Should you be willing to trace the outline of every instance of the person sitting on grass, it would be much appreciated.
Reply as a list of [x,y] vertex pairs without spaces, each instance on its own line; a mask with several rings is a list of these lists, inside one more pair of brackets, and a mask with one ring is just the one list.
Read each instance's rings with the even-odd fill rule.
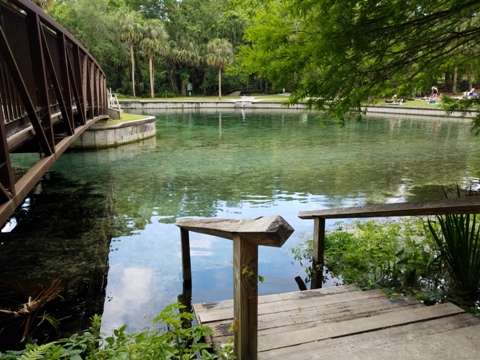
[[478,95],[474,86],[470,91],[469,94],[469,99],[474,99],[478,98]]
[[436,104],[440,103],[444,96],[443,94],[437,94],[429,98],[429,104],[433,105]]

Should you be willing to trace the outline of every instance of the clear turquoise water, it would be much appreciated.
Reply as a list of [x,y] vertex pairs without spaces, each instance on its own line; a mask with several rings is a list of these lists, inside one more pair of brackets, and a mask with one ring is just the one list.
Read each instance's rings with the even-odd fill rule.
[[[472,137],[469,131],[470,121],[409,117],[372,118],[349,122],[343,127],[319,119],[316,115],[295,111],[165,111],[157,114],[157,138],[119,148],[92,152],[71,152],[63,155],[50,171],[54,176],[76,183],[68,191],[79,194],[86,200],[95,195],[114,198],[115,227],[108,257],[109,266],[102,325],[105,332],[126,323],[131,331],[147,327],[152,319],[168,303],[175,302],[182,291],[180,239],[179,230],[174,224],[178,217],[196,217],[248,218],[276,214],[282,216],[297,230],[282,248],[261,248],[259,273],[266,279],[259,287],[260,294],[298,290],[294,277],[298,275],[305,277],[301,267],[293,262],[289,249],[314,230],[312,222],[298,219],[298,211],[379,203],[410,201],[443,197],[442,187],[458,184],[464,187],[477,186],[480,175],[480,139]],[[193,281],[193,303],[232,298],[232,245],[230,241],[198,234],[191,234]],[[63,181],[49,181],[49,188],[61,193]],[[20,165],[32,160],[19,156],[16,161]],[[80,231],[75,223],[66,225]],[[78,199],[68,205],[75,208]]]

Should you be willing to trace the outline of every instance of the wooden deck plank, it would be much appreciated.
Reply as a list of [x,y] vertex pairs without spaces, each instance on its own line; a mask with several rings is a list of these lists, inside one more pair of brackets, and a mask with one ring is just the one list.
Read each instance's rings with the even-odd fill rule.
[[[431,359],[422,355],[423,351],[450,336],[453,338],[466,336],[471,340],[461,346],[461,350],[470,356],[478,351],[480,331],[480,319],[474,317],[453,304],[448,303],[427,307],[409,296],[391,300],[379,291],[362,291],[354,286],[349,287],[337,287],[259,297],[258,348],[259,359],[346,359],[378,359],[391,358],[392,349],[401,355],[398,359]],[[215,334],[207,339],[214,347],[219,347],[233,336],[228,331],[232,323],[233,314],[231,301],[223,301],[218,303],[194,304],[196,315],[203,325],[210,326]],[[447,358],[439,356],[441,352],[436,352],[438,360]],[[456,345],[451,342],[443,342],[441,346],[445,344]]]
[[[299,291],[276,294],[264,295],[260,296],[258,300],[258,304],[270,303],[280,301],[284,301],[290,299],[296,299],[300,296],[305,297],[319,297],[343,293],[347,293],[353,291],[361,291],[356,285],[346,285],[344,286],[336,286],[312,290],[308,290],[300,292]],[[214,302],[194,304],[195,308],[199,311],[210,311],[214,309],[219,310],[217,309],[233,308],[233,299]]]
[[[263,329],[260,328],[264,324],[259,324],[259,329],[261,335],[284,333],[289,333],[294,332],[298,330],[308,330],[316,332],[318,329],[319,324],[316,319],[311,321],[299,323],[295,323],[271,328]],[[223,344],[228,342],[228,339],[232,337],[233,333],[229,332],[231,326],[231,322],[226,323],[218,324],[214,326],[209,326],[214,330],[215,336],[211,337],[211,343],[218,347]],[[424,306],[421,304],[416,304],[408,307],[410,309],[418,308]],[[347,320],[352,320],[356,318],[362,318],[367,315],[357,314],[357,317],[351,317]],[[384,314],[396,311],[394,307],[393,309],[388,309],[383,311]],[[349,334],[344,335],[349,337]]]
[[298,345],[303,343],[365,332],[411,323],[462,313],[462,309],[450,303],[427,307],[412,309],[400,310],[395,312],[341,322],[334,324],[322,324],[315,327],[315,332],[310,329],[304,329],[286,333],[265,334],[259,334],[258,345],[258,350],[263,351],[274,348]]
[[[415,299],[410,297],[395,299],[389,299],[384,296],[380,298],[372,298],[365,302],[352,301],[347,303],[335,304],[321,305],[315,308],[305,309],[297,309],[277,314],[273,317],[268,314],[259,316],[259,321],[258,328],[264,333],[270,333],[287,331],[302,328],[308,328],[313,327],[320,323],[344,321],[362,317],[367,317],[376,314],[391,312],[401,307],[415,308],[425,306]],[[227,332],[231,324],[232,320],[228,320],[206,323],[205,325],[211,327],[216,335],[214,341],[219,344],[233,334]],[[224,339],[219,338],[224,337]]]
[[[430,336],[435,334],[444,332],[450,334],[456,330],[472,327],[472,331],[476,334],[480,333],[480,319],[474,317],[469,314],[461,314],[445,318],[435,319],[423,322],[388,328],[373,332],[363,333],[350,336],[303,344],[298,346],[281,348],[259,353],[259,360],[282,359],[282,360],[311,359],[335,359],[346,354],[350,354],[354,352],[360,354],[365,350],[371,350],[378,347],[387,346],[391,349],[397,342],[404,348],[409,347],[406,344],[415,339],[423,338],[432,339]],[[404,352],[400,351],[403,360],[411,358],[403,356]],[[447,359],[447,357],[439,356],[435,359]],[[383,358],[386,359],[391,359],[392,354]],[[465,348],[471,348],[470,344],[464,345]],[[435,343],[435,345],[440,347],[444,344]],[[369,359],[368,355],[362,359]],[[474,344],[475,349],[478,344]],[[456,359],[460,357],[451,357]]]
[[[297,298],[290,297],[280,300],[259,303],[259,315],[277,313],[298,309],[305,309],[322,305],[331,304],[335,304],[352,301],[364,301],[371,298],[386,297],[381,291],[376,290],[368,291],[355,290],[347,292],[337,293],[332,296],[327,295],[323,296],[315,296],[315,291],[297,292]],[[194,309],[197,316],[197,321],[203,325],[213,321],[218,321],[233,318],[233,307],[224,307],[218,308],[214,306],[205,311],[205,306],[200,307],[195,304]]]
[[407,344],[400,343],[390,344],[375,348],[364,349],[339,356],[335,356],[335,360],[360,360],[369,359],[373,360],[394,359],[416,359],[421,360],[458,359],[478,359],[480,352],[480,335],[479,337],[480,326],[460,329],[447,333],[436,333],[427,338],[419,338],[410,340]]

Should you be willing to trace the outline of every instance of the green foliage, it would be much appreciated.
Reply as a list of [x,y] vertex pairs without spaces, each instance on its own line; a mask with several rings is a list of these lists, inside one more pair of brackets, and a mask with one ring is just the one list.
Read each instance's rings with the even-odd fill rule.
[[108,87],[111,87],[116,90],[120,85],[124,67],[128,64],[129,58],[128,47],[121,42],[118,35],[117,18],[119,14],[113,2],[106,0],[61,0],[55,2],[53,7],[47,12],[83,44],[99,63],[106,75]]
[[[406,220],[401,223],[382,223],[373,220],[364,222],[357,222],[352,226],[344,228],[338,224],[337,230],[326,235],[325,264],[331,277],[336,278],[341,282],[347,284],[357,284],[363,289],[384,288],[396,292],[405,292],[415,289],[423,288],[436,289],[438,282],[438,272],[439,268],[438,253],[432,240],[425,237],[423,230],[423,221],[413,220]],[[312,241],[308,240],[307,242],[292,250],[295,258],[303,264],[312,257]],[[307,273],[312,270],[307,268]]]
[[[397,223],[382,223],[375,221],[357,222],[344,228],[339,224],[336,230],[326,235],[325,265],[330,276],[345,284],[357,284],[363,289],[383,288],[392,294],[403,293],[412,293],[427,304],[431,304],[437,302],[445,297],[478,315],[479,311],[478,306],[480,283],[480,226],[478,222],[478,215],[461,215],[437,215],[436,220],[410,219]],[[295,259],[306,268],[308,277],[311,272],[312,240],[307,240],[291,250]]]
[[[480,98],[472,99],[454,99],[446,97],[441,101],[443,102],[442,107],[449,113],[456,111],[460,112],[464,115],[474,112],[478,111],[478,107],[480,104]],[[473,120],[471,129],[473,134],[477,136],[480,135],[480,113],[477,113]]]
[[450,276],[450,288],[454,296],[472,300],[479,291],[480,283],[480,227],[477,222],[478,216],[473,214],[469,215],[463,214],[449,214],[436,217],[437,221],[431,220],[428,221],[428,228],[439,249],[447,267],[448,272]]
[[287,88],[292,94],[291,103],[307,100],[310,107],[327,111],[342,119],[349,110],[362,111],[362,105],[392,89],[397,89],[408,96],[416,89],[428,89],[449,70],[452,74],[456,64],[462,68],[468,63],[477,63],[480,31],[478,13],[480,6],[478,2],[438,1],[407,2],[399,0],[385,2],[340,0],[336,1],[324,0],[314,1],[292,0],[255,0],[243,1],[231,0],[240,7],[251,9],[253,25],[245,30],[247,43],[240,48],[238,58],[241,62],[240,71],[266,78],[276,86]]
[[9,351],[0,355],[0,360],[20,359],[24,360],[34,359],[58,360],[56,359],[87,360],[119,359],[117,360],[150,359],[154,360],[173,359],[185,360],[197,358],[197,354],[204,359],[234,359],[233,348],[229,345],[221,349],[216,349],[216,353],[212,351],[211,347],[202,341],[204,337],[212,334],[212,329],[197,325],[190,327],[184,327],[184,322],[191,323],[194,314],[183,311],[185,306],[177,303],[168,306],[153,320],[154,324],[162,325],[160,329],[148,329],[144,331],[130,334],[126,332],[126,325],[114,330],[112,335],[106,337],[100,333],[101,319],[98,315],[93,317],[91,328],[87,331],[80,335],[76,334],[67,339],[63,339],[42,345],[30,344],[22,351]]
[[401,291],[416,287],[428,280],[432,269],[436,263],[436,253],[430,241],[421,237],[421,230],[416,223],[412,221],[390,224],[380,224],[375,221],[357,222],[355,234],[344,231],[334,233],[327,237],[326,245],[327,249],[326,253],[327,265],[331,270],[334,276],[339,276],[347,283],[357,283],[363,288],[389,288]]

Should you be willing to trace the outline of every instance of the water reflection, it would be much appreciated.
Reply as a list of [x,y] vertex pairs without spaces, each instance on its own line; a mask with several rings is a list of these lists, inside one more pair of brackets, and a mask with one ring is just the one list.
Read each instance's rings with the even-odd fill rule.
[[[25,202],[29,206],[22,206],[16,212],[10,223],[15,222],[17,226],[13,228],[4,228],[5,232],[1,234],[0,249],[0,275],[2,279],[0,286],[0,309],[17,310],[25,303],[36,298],[38,294],[59,281],[60,298],[56,297],[31,313],[30,323],[23,316],[12,316],[4,311],[0,317],[0,350],[11,349],[21,346],[24,328],[28,334],[27,340],[40,342],[46,339],[54,339],[57,335],[55,328],[41,318],[45,315],[60,321],[61,325],[58,330],[58,335],[66,336],[89,325],[89,317],[103,311],[108,269],[108,254],[112,231],[113,209],[112,194],[108,187],[108,182],[100,188],[66,179],[58,173],[53,172],[45,176],[40,185]],[[46,299],[51,297],[45,294],[38,299]]]
[[[125,323],[131,331],[145,328],[165,305],[176,301],[182,292],[180,234],[174,223],[178,217],[196,217],[251,218],[259,216],[281,214],[296,231],[282,248],[259,248],[259,273],[266,281],[259,285],[259,294],[298,290],[294,276],[305,276],[300,266],[293,263],[288,249],[302,240],[302,236],[312,232],[313,224],[297,218],[298,211],[337,207],[438,198],[443,197],[442,187],[452,184],[469,185],[480,177],[479,141],[468,134],[469,122],[445,119],[373,118],[348,123],[342,128],[313,114],[296,111],[256,111],[241,108],[234,111],[163,111],[157,114],[157,138],[115,149],[92,152],[72,152],[64,154],[50,171],[51,181],[43,185],[53,190],[34,202],[36,206],[46,206],[55,199],[55,193],[61,194],[59,202],[66,204],[60,212],[76,216],[60,217],[52,224],[49,210],[37,215],[48,225],[46,232],[71,234],[73,230],[82,229],[83,237],[73,237],[80,247],[88,247],[87,238],[94,241],[103,216],[94,209],[103,209],[109,192],[114,203],[108,258],[108,281],[103,316],[103,330],[108,331]],[[227,299],[232,298],[232,241],[191,233],[193,302]],[[58,248],[66,238],[49,236],[48,241]],[[20,236],[16,229],[25,229],[22,218],[17,217],[18,224],[10,236]],[[36,238],[40,228],[35,224],[29,231],[29,237]],[[57,273],[62,273],[62,264],[58,260]],[[87,205],[88,199],[97,199],[98,203]],[[22,157],[16,159],[17,166],[22,166]],[[59,256],[52,253],[51,262]]]

